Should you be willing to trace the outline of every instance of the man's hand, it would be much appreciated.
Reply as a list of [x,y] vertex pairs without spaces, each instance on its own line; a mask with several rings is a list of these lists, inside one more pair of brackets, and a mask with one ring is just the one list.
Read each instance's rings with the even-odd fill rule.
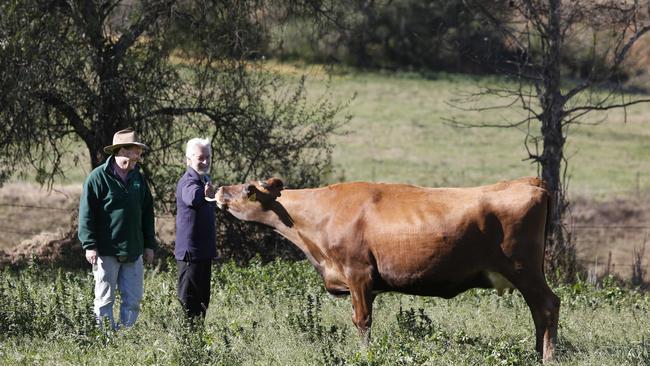
[[154,255],[154,250],[150,248],[145,248],[144,251],[144,262],[147,264],[151,264],[153,263]]
[[216,191],[215,187],[209,182],[207,183],[206,184],[204,190],[205,197],[211,198],[213,199],[215,195]]
[[97,251],[95,250],[86,250],[85,255],[88,262],[92,265],[93,265],[97,263]]

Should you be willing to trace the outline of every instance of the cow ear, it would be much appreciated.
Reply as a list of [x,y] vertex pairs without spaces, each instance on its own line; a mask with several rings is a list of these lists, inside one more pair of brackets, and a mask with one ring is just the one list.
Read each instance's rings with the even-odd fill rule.
[[276,196],[277,197],[281,196],[281,195],[280,191],[284,188],[283,181],[278,178],[271,178],[266,181],[260,182],[259,181],[260,186]]

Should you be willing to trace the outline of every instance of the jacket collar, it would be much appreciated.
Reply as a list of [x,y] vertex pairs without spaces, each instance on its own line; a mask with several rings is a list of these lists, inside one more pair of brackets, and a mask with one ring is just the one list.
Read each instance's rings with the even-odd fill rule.
[[205,182],[205,178],[201,176],[198,172],[191,167],[187,165],[186,174],[187,175],[194,180]]

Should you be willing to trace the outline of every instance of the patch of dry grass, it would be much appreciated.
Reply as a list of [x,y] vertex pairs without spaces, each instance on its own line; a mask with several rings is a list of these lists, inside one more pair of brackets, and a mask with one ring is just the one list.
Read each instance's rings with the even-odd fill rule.
[[[36,184],[27,182],[12,182],[0,187],[0,250],[7,250],[19,244],[24,247],[37,246],[41,245],[45,242],[61,238],[69,229],[78,211],[79,199],[82,189],[81,184],[67,185],[57,185],[50,191]],[[174,218],[170,216],[156,217],[156,230],[159,240],[168,243],[174,240],[175,230]]]
[[640,264],[645,271],[645,281],[650,282],[650,244],[647,244],[650,238],[650,192],[643,192],[633,197],[622,198],[617,197],[602,201],[587,197],[579,197],[574,200],[571,211],[571,222],[568,226],[575,236],[574,240],[578,251],[578,256],[587,269],[597,276],[602,276],[608,272],[626,278],[631,278],[636,253],[642,253]]
[[81,191],[81,185],[55,186],[50,192],[45,188],[33,183],[23,182],[15,182],[6,184],[0,188],[0,249],[7,249],[12,247],[26,239],[37,236],[44,237],[57,236],[59,230],[65,230],[70,227],[73,214],[78,208],[79,198]]

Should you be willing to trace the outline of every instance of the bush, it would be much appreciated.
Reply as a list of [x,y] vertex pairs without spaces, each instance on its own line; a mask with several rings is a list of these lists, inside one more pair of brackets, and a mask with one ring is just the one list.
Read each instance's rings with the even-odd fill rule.
[[[466,72],[491,72],[497,62],[502,62],[509,54],[495,30],[490,27],[489,22],[478,14],[469,12],[460,0],[448,1],[437,0],[433,1],[402,0],[398,1],[380,1],[370,5],[366,2],[350,2],[339,6],[344,8],[344,27],[332,28],[325,32],[312,22],[304,19],[294,19],[287,24],[279,24],[274,32],[276,46],[269,49],[279,59],[300,58],[308,61],[325,62],[337,60],[349,65],[366,68],[409,69]],[[500,7],[502,2],[497,2],[489,6]]]

